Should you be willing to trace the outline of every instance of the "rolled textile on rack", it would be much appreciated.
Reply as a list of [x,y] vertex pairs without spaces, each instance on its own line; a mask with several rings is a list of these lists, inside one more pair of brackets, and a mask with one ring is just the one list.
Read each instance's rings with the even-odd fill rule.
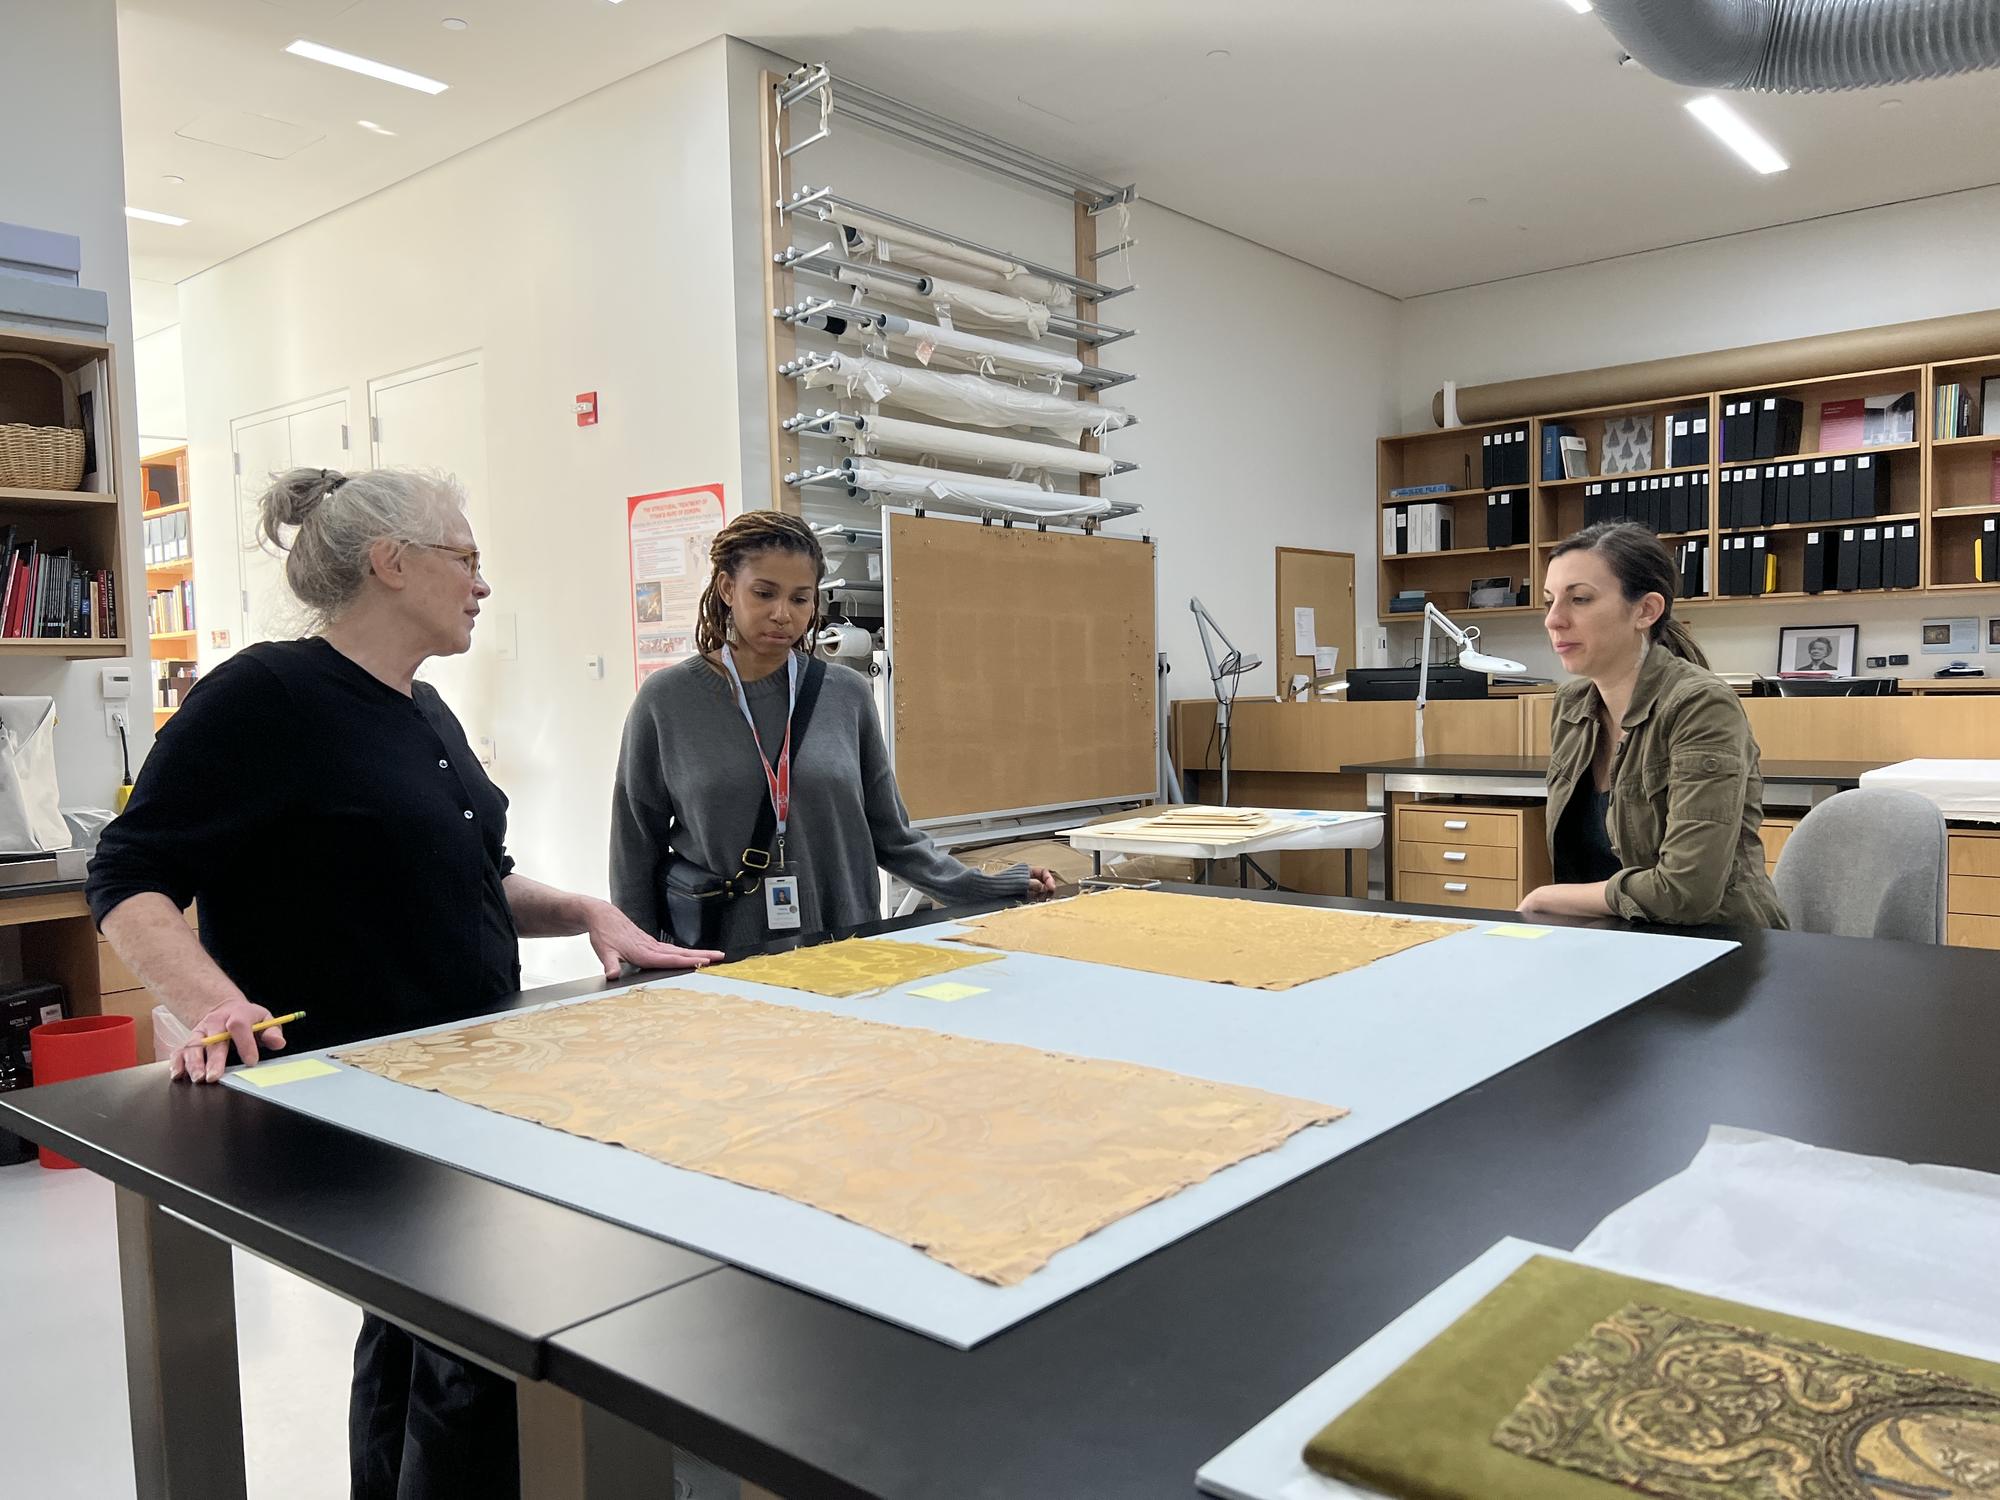
[[940,350],[956,356],[958,364],[982,370],[985,365],[1004,365],[1033,373],[1075,376],[1083,371],[1082,362],[1071,355],[1015,344],[875,309],[850,309],[839,311],[825,311],[800,319],[797,326],[826,331],[847,341],[864,342],[879,337],[917,349],[928,344],[934,354]]
[[831,205],[822,214],[850,232],[845,237],[851,247],[870,248],[883,262],[936,271],[966,283],[1005,291],[1063,309],[1074,303],[1074,290],[1069,286],[1029,272],[1016,262],[916,230],[895,225],[841,205]]
[[806,372],[800,380],[805,388],[830,387],[877,403],[890,402],[943,420],[985,427],[1031,426],[1075,439],[1087,431],[1099,436],[1132,424],[1132,414],[1112,405],[1079,401],[1039,391],[1032,391],[972,374],[952,374],[903,366],[861,355],[833,354],[833,365]]
[[983,511],[996,510],[1045,518],[1098,516],[1110,511],[1110,503],[1100,498],[1046,490],[1031,484],[865,458],[847,460],[845,466],[850,476],[850,496],[858,498],[861,493],[920,499],[931,505],[951,503]]
[[960,430],[881,416],[854,417],[852,426],[839,430],[840,439],[860,453],[873,453],[882,448],[900,452],[934,455],[944,458],[1080,474],[1107,475],[1114,472],[1117,462],[1108,455],[1060,446]]
[[836,272],[839,279],[884,302],[934,313],[941,309],[950,314],[953,323],[1006,328],[1020,327],[1031,338],[1040,339],[1049,331],[1050,309],[1044,304],[1013,295],[970,286],[941,277],[924,276],[922,287],[910,287],[871,274],[866,268],[843,265]]

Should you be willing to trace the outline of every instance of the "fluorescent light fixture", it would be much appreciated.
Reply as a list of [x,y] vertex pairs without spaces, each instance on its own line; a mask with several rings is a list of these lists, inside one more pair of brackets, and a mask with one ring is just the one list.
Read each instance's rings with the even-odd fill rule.
[[1727,103],[1713,95],[1705,95],[1685,101],[1687,110],[1711,132],[1758,173],[1769,174],[1789,169],[1786,159]]
[[1579,14],[1586,14],[1593,10],[1592,0],[1567,0],[1567,2],[1574,11]]
[[158,212],[127,206],[124,211],[128,218],[175,227],[181,227],[191,222],[186,218]]
[[370,59],[341,51],[300,38],[285,48],[285,52],[432,95],[445,91],[449,85],[431,78]]

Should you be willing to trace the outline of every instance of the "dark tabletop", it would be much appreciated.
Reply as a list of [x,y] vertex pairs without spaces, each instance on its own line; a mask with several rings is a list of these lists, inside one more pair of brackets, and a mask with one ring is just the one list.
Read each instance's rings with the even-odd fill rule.
[[[718,1268],[718,1261],[317,1120],[239,1089],[168,1084],[165,1063],[10,1094],[0,1100],[0,1128],[17,1132],[237,1243],[369,1307],[520,1374],[540,1376],[546,1339],[564,1328]],[[544,988],[478,1008],[483,1014],[605,989],[594,979]],[[933,916],[872,924],[856,932],[891,930],[937,919]],[[308,1036],[294,1027],[294,1048]]]
[[[1571,1247],[1604,1215],[1687,1164],[1713,1122],[1768,1130],[1828,1147],[2000,1172],[2000,1116],[1989,1060],[2000,1051],[2000,953],[1752,932],[1738,951],[965,1352],[796,1290],[327,1126],[236,1090],[168,1088],[156,1067],[29,1092],[0,1120],[284,1265],[522,1373],[537,1373],[787,1497],[1190,1496],[1195,1469],[1446,1277],[1507,1234]],[[1346,899],[1273,896],[1323,906],[1366,907]],[[594,982],[535,993],[537,1001],[596,988]]]
[[1192,1496],[1197,1468],[1448,1276],[1508,1234],[1571,1248],[1606,1214],[1688,1164],[1712,1122],[1767,1130],[1831,1148],[2000,1171],[2000,1117],[1990,1059],[2000,1051],[2000,953],[1758,932],[1719,962],[1377,1138],[975,1348],[964,1352],[731,1267],[557,1336],[549,1350],[551,1379],[787,1497]]
[[[1547,758],[1539,756],[1465,755],[1431,755],[1423,757],[1341,765],[1339,774],[1354,775],[1424,774],[1508,778],[1537,778],[1546,775]],[[1861,775],[1889,763],[1876,761],[1765,761],[1760,765],[1763,781],[1848,786],[1858,785]]]

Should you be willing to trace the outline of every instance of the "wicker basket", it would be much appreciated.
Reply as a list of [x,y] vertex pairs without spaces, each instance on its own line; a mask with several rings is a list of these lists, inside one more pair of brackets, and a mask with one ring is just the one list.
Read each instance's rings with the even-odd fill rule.
[[0,454],[0,486],[75,491],[82,483],[85,460],[85,434],[81,428],[65,425],[67,383],[56,365],[32,355],[0,352],[0,419]]

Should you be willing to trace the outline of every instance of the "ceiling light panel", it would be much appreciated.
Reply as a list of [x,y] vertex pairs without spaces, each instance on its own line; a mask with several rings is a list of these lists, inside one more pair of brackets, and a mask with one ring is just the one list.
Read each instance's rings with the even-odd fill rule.
[[1765,175],[1787,170],[1789,163],[1777,149],[1727,103],[1712,94],[1687,100],[1685,107],[1697,120],[1754,170]]
[[284,50],[288,53],[434,96],[443,92],[450,86],[443,82],[375,60],[348,53],[304,39],[297,39]]

